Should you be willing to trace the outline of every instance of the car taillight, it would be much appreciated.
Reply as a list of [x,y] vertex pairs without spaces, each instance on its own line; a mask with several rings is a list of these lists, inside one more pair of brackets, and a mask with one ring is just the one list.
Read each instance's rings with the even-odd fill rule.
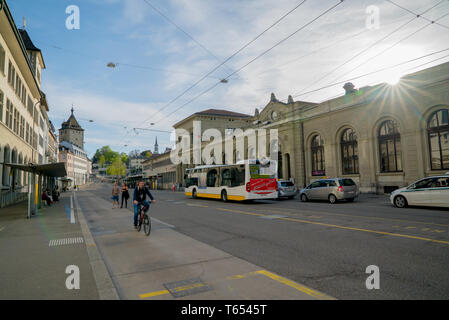
[[341,186],[339,186],[337,190],[339,192],[343,192],[343,187]]
[[250,183],[249,181],[246,185],[246,191],[249,192],[250,192]]

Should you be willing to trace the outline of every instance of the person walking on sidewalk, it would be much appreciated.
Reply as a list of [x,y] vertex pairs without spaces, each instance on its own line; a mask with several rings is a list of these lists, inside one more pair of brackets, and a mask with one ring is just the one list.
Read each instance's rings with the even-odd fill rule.
[[148,187],[146,187],[144,181],[140,180],[137,187],[135,188],[134,193],[133,199],[134,209],[134,227],[137,228],[139,208],[141,204],[142,205],[145,206],[145,211],[146,213],[149,209],[150,205],[149,201],[146,200],[146,196],[148,195],[153,203],[156,202],[156,201],[152,195]]
[[122,208],[123,208],[123,204],[125,201],[125,208],[127,208],[127,202],[129,198],[129,191],[128,187],[126,183],[124,183],[122,187],[121,207]]
[[118,209],[119,205],[119,197],[120,189],[118,185],[117,180],[114,184],[112,191],[112,198],[113,204],[112,209],[116,208],[115,207],[116,204]]

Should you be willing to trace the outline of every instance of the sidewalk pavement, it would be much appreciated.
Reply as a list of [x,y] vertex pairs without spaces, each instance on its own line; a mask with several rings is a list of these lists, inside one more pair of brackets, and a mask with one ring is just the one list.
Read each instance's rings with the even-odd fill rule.
[[[49,207],[43,207],[37,214],[30,219],[26,219],[27,209],[27,202],[0,209],[0,299],[100,299],[81,228],[75,213],[75,223],[71,223],[70,197],[71,193],[62,193],[59,202]],[[69,290],[66,286],[66,280],[71,274],[66,273],[66,268],[71,265],[79,266],[80,275],[80,289]]]
[[[266,270],[258,266],[182,234],[173,226],[152,217],[152,234],[148,237],[141,232],[136,232],[132,226],[132,205],[125,209],[111,209],[111,202],[98,196],[98,190],[91,186],[76,193],[76,197],[92,233],[95,243],[105,262],[121,299],[146,299],[167,300],[180,299],[207,300],[211,299],[226,300],[255,300],[288,299],[297,300],[334,299],[329,296]],[[168,208],[155,205],[149,210],[167,210]]]

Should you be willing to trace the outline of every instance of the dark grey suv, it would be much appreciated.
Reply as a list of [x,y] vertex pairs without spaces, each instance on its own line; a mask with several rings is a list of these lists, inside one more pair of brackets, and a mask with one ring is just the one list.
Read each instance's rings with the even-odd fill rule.
[[348,178],[332,178],[330,179],[322,179],[315,181],[305,188],[300,191],[300,199],[304,202],[310,200],[328,200],[331,204],[335,203],[340,200],[352,201],[359,196],[359,192],[358,188],[356,184],[352,179]]

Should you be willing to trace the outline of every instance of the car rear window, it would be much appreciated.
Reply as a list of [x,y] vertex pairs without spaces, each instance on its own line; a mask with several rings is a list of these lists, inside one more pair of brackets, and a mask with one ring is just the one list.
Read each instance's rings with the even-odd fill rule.
[[291,181],[287,181],[285,182],[281,182],[281,186],[284,187],[294,186],[294,185]]
[[355,184],[355,182],[351,179],[348,178],[344,179],[340,179],[339,182],[341,186],[354,186]]

